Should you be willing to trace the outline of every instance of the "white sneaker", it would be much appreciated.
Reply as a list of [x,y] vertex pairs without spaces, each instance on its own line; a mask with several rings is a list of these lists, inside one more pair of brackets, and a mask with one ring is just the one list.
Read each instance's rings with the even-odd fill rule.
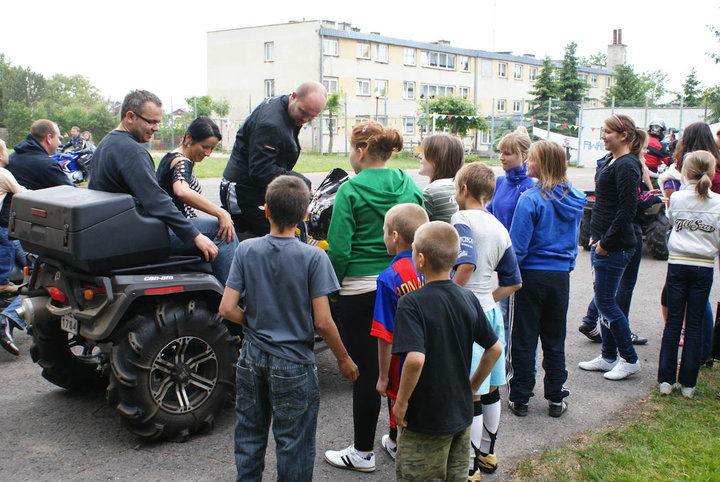
[[680,390],[683,397],[688,398],[693,398],[695,390],[695,387],[689,387],[681,386]]
[[352,444],[351,445],[345,449],[337,451],[331,450],[327,450],[324,455],[325,460],[331,465],[340,468],[365,472],[371,472],[376,470],[374,452],[365,457],[359,454]]
[[624,359],[620,358],[614,368],[604,374],[604,378],[611,380],[620,380],[628,377],[640,371],[641,367],[639,361],[632,363],[627,363]]
[[665,395],[671,394],[675,387],[675,385],[667,382],[663,382],[658,385],[658,389],[660,393],[660,394]]
[[580,362],[579,361],[578,365],[581,369],[589,371],[604,371],[606,372],[612,370],[617,364],[617,359],[611,362],[609,362],[602,357],[602,355],[600,355],[590,361]]
[[397,449],[397,444],[393,444],[390,439],[389,434],[384,434],[381,439],[381,443],[382,445],[393,459],[397,458],[396,457]]

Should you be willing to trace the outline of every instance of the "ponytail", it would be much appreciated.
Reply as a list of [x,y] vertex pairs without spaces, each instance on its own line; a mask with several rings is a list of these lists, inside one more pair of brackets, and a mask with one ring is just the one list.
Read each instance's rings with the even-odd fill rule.
[[351,135],[350,143],[353,148],[361,147],[365,147],[369,155],[374,158],[386,161],[390,158],[393,152],[400,152],[403,148],[403,138],[397,130],[391,128],[387,128],[381,124],[373,121],[368,121],[360,124],[355,127]]
[[696,180],[697,182],[695,189],[697,195],[702,199],[709,199],[709,192],[712,185],[712,176],[714,175],[716,162],[715,158],[709,151],[699,150],[686,154],[683,160],[683,164],[682,171],[684,176],[689,180]]
[[642,162],[642,151],[647,143],[648,139],[648,135],[647,132],[641,129],[634,129],[634,136],[630,144],[630,152],[637,158]]

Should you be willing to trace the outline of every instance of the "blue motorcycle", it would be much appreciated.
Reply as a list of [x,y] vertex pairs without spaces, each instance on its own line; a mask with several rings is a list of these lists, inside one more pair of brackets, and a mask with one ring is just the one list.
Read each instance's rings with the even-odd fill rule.
[[92,157],[92,151],[88,149],[73,151],[62,152],[62,148],[58,148],[57,153],[52,156],[59,164],[63,171],[74,184],[79,184],[89,179],[89,168]]

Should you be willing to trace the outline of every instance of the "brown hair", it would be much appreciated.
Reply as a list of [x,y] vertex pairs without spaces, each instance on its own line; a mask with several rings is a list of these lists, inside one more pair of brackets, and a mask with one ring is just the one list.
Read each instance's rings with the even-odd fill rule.
[[517,154],[519,159],[522,160],[524,154],[528,152],[531,145],[532,141],[526,130],[522,125],[513,132],[507,134],[501,138],[498,144],[498,150],[511,152]]
[[479,162],[473,162],[464,165],[457,173],[455,179],[456,188],[459,192],[465,184],[467,187],[469,195],[481,202],[487,203],[491,200],[494,193],[495,185],[495,175],[489,167]]
[[428,222],[429,220],[427,213],[420,205],[412,203],[403,203],[396,205],[389,209],[385,215],[385,224],[390,234],[395,230],[398,234],[406,243],[411,244],[414,240],[415,233],[419,226]]
[[684,176],[689,180],[698,180],[695,189],[698,196],[702,199],[709,199],[708,192],[712,185],[712,176],[714,173],[716,165],[716,158],[711,152],[704,150],[696,150],[684,156],[682,169]]
[[430,182],[440,179],[454,178],[457,172],[462,166],[464,162],[464,149],[462,143],[458,138],[445,134],[439,134],[426,137],[422,142],[421,147],[426,161],[430,162],[433,166],[433,174]]
[[[545,140],[541,140],[532,144],[529,151],[528,157],[533,159],[538,165],[540,173],[537,185],[539,186],[543,199],[554,199],[553,191],[557,185],[562,184],[568,185],[567,173],[566,154],[563,148],[558,144],[554,142]],[[566,188],[563,193],[563,197],[568,192]]]
[[434,272],[447,271],[449,272],[455,264],[458,256],[460,245],[459,237],[455,228],[448,223],[441,221],[433,221],[422,225],[416,231],[413,246],[414,251],[423,254],[427,263],[428,268]]
[[689,153],[695,151],[702,150],[710,152],[715,158],[716,162],[720,162],[720,150],[713,137],[712,132],[708,124],[704,122],[696,122],[689,125],[684,129],[683,134],[677,146],[675,153],[675,157],[678,162],[677,170],[681,170],[684,157]]
[[604,123],[605,129],[615,132],[622,133],[627,133],[627,137],[625,143],[628,146],[630,153],[634,155],[639,161],[642,154],[642,150],[647,139],[647,134],[642,130],[637,128],[634,122],[629,116],[622,114],[615,114],[605,120]]
[[45,119],[39,119],[34,122],[31,127],[30,133],[34,139],[40,142],[48,135],[53,135],[56,131],[58,129],[55,123],[49,120]]
[[265,197],[265,201],[270,212],[270,216],[275,225],[281,230],[298,224],[305,218],[310,200],[310,192],[305,182],[296,176],[286,175],[281,175],[276,178],[268,185]]
[[386,161],[389,159],[393,152],[400,152],[403,148],[403,138],[397,130],[391,128],[387,128],[377,122],[371,121],[360,123],[355,127],[352,132],[350,141],[352,148],[365,147],[370,158]]

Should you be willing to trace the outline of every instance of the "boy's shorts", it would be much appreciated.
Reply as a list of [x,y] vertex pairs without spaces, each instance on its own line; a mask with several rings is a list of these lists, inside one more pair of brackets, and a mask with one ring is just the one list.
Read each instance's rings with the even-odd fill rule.
[[398,436],[398,448],[396,460],[396,480],[467,480],[468,468],[468,452],[470,445],[470,426],[456,434],[444,435],[430,435],[412,431],[401,427]]
[[[505,373],[505,351],[504,324],[501,310],[496,304],[493,309],[485,312],[486,317],[496,335],[501,343],[503,349],[503,353],[498,359],[489,376],[485,379],[475,395],[483,395],[489,393],[489,386],[501,386],[506,384]],[[476,370],[480,362],[484,349],[476,343],[473,343],[473,348],[470,375]]]

